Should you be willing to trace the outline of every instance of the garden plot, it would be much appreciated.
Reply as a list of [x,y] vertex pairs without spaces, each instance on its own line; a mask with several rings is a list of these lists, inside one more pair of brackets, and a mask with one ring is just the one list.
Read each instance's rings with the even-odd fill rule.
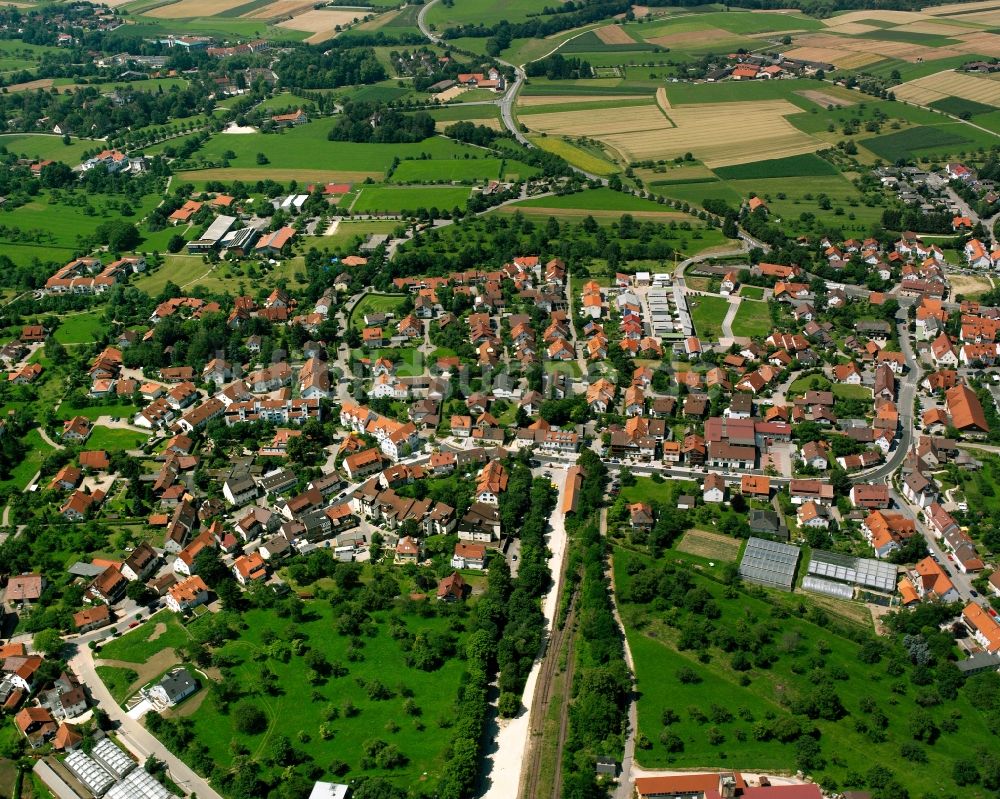
[[1000,106],[1000,82],[951,71],[932,75],[902,84],[894,89],[897,99],[923,104],[934,102],[948,96],[958,97],[985,105]]
[[679,551],[713,560],[734,561],[738,558],[741,544],[740,540],[721,534],[697,529],[693,529],[685,533],[677,547]]

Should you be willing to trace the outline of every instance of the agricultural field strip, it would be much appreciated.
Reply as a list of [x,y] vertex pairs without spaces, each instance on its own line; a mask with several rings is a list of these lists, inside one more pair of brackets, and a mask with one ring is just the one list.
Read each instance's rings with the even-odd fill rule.
[[899,99],[926,104],[950,95],[992,106],[1000,106],[1000,81],[996,81],[955,72],[949,70],[902,84],[893,90]]
[[221,13],[244,4],[247,0],[180,0],[178,2],[160,6],[144,13],[145,16],[161,19],[184,19],[202,17],[210,17]]
[[[823,142],[796,129],[785,117],[802,111],[785,100],[698,104],[672,107],[668,118],[662,109],[635,109],[627,116],[610,109],[602,112],[573,112],[533,115],[525,120],[532,128],[552,134],[593,136],[602,140],[629,160],[670,157],[690,150],[710,167],[741,163],[768,158],[779,158],[815,151],[825,146]],[[733,130],[732,119],[741,119],[739,131]],[[674,127],[666,127],[662,119],[668,119]]]
[[318,33],[335,30],[336,26],[341,26],[363,18],[366,13],[359,11],[346,12],[326,9],[314,9],[277,23],[279,27]]
[[643,106],[629,108],[628,113],[622,113],[620,108],[606,108],[599,111],[581,110],[531,114],[529,127],[553,135],[584,135],[598,137],[614,134],[657,131],[663,130],[665,120],[675,127],[672,120],[653,102]]

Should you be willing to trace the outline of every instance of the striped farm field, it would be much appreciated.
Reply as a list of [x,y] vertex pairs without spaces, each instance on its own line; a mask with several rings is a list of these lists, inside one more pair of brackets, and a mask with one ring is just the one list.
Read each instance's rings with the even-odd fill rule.
[[531,114],[522,121],[532,129],[552,135],[582,135],[600,138],[613,134],[649,131],[656,132],[672,126],[670,122],[655,104],[651,103],[643,106],[602,108],[597,110],[582,110],[536,114]]
[[[522,93],[518,97],[517,102],[519,107],[527,107],[547,105],[560,105],[568,103],[577,103],[586,101],[579,94],[573,95],[526,95]],[[593,102],[608,102],[633,101],[638,98],[634,95],[602,95],[594,98]]]
[[946,16],[954,14],[966,15],[975,12],[994,10],[1000,10],[1000,2],[997,0],[978,0],[975,2],[964,2],[947,4],[929,8],[924,12],[931,16]]
[[861,23],[849,22],[827,28],[827,32],[843,35],[855,35],[880,30],[875,26]]
[[261,19],[275,19],[292,16],[313,8],[316,4],[305,0],[275,0],[242,15],[244,18]]
[[182,172],[177,175],[178,179],[200,185],[214,180],[227,183],[235,181],[252,182],[267,180],[284,181],[295,180],[299,182],[360,182],[369,177],[378,178],[384,175],[384,171],[348,171],[342,170],[263,168],[215,168]]
[[800,46],[784,52],[783,55],[788,58],[831,63],[838,67],[845,69],[856,69],[883,60],[882,56],[876,53],[845,50],[829,47]]
[[[582,111],[526,116],[522,121],[534,129],[548,133],[592,137],[598,139],[618,153],[624,162],[671,158],[690,152],[710,168],[770,159],[776,159],[813,152],[827,145],[797,129],[785,118],[802,110],[785,100],[766,101],[729,102],[675,106],[666,113],[655,106],[590,112]],[[732,124],[737,118],[739,122],[738,131]]]
[[958,97],[985,105],[1000,106],[1000,81],[992,80],[956,72],[947,72],[932,75],[897,86],[894,90],[897,98],[922,104],[928,104],[950,96]]
[[213,16],[245,4],[247,0],[179,0],[181,1],[157,7],[145,13],[146,16],[164,19],[187,19],[199,17],[208,17]]
[[603,43],[611,45],[626,44],[635,44],[635,40],[619,25],[610,25],[596,29],[595,34]]

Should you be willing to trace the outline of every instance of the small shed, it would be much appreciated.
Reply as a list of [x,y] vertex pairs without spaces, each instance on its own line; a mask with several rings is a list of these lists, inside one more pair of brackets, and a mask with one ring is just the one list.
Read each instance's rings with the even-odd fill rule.
[[598,775],[607,775],[613,777],[617,777],[619,766],[618,762],[614,758],[604,757],[597,757],[595,765],[595,773]]

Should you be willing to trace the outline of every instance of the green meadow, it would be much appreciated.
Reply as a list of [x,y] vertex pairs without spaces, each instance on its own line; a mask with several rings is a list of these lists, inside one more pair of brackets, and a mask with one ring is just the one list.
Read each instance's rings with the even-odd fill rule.
[[733,335],[737,337],[763,338],[769,335],[773,330],[774,326],[771,320],[768,304],[744,298],[737,311],[732,324]]
[[71,165],[79,164],[83,159],[83,153],[101,145],[101,143],[77,138],[73,138],[70,145],[64,144],[61,136],[45,134],[0,134],[0,147],[4,147],[7,151],[26,157],[59,161]]
[[704,295],[706,296],[689,297],[688,302],[692,320],[698,337],[704,340],[717,340],[723,331],[721,325],[729,307],[729,301],[725,298],[716,296]]
[[390,213],[413,212],[422,208],[429,209],[434,207],[446,211],[456,207],[464,208],[470,194],[469,188],[451,187],[406,187],[367,185],[362,187],[357,198],[351,207],[352,213]]
[[[285,169],[383,173],[395,157],[464,158],[466,154],[479,156],[483,151],[440,137],[434,137],[414,144],[377,144],[329,141],[326,136],[333,122],[325,119],[309,123],[278,134],[215,134],[193,158],[219,162],[228,151],[236,154],[229,161],[233,168],[275,171],[274,179],[281,180],[279,170]],[[269,163],[264,166],[257,163],[257,153],[262,153]]]
[[[956,760],[970,757],[979,746],[989,748],[992,734],[987,720],[961,688],[956,698],[926,703],[928,692],[938,693],[914,680],[913,668],[898,640],[874,637],[869,625],[847,622],[849,603],[834,603],[828,611],[809,595],[760,590],[753,586],[726,587],[720,566],[669,549],[660,561],[619,549],[614,558],[614,580],[637,673],[639,733],[642,742],[635,756],[644,768],[696,768],[724,761],[728,768],[794,771],[808,757],[807,772],[821,785],[860,788],[859,781],[875,763],[885,766],[912,796],[956,795],[952,774]],[[667,598],[650,603],[646,588],[664,563],[669,571],[675,564],[688,579],[690,602],[675,603],[668,586]],[[990,793],[979,787],[959,788],[959,795],[985,797]],[[935,730],[928,738],[917,732],[917,716]],[[915,743],[914,755],[900,758],[900,744]],[[877,640],[877,655],[863,654],[867,641]],[[811,736],[819,746],[805,745],[800,741]],[[833,616],[837,604],[845,605],[845,613]],[[711,614],[691,609],[711,605]]]
[[53,335],[56,340],[63,344],[83,344],[93,342],[104,329],[105,325],[99,313],[80,313],[62,317],[59,326],[55,331]]
[[492,25],[503,21],[519,22],[540,14],[544,8],[551,5],[544,0],[509,0],[503,3],[498,3],[493,0],[458,0],[447,5],[440,3],[433,4],[426,17],[428,24],[439,30],[464,24]]
[[481,182],[498,179],[504,162],[500,159],[492,158],[462,160],[410,160],[401,162],[394,172],[391,179],[393,183],[466,182]]
[[[228,700],[216,700],[212,677],[200,675],[201,693],[167,717],[185,716],[195,744],[208,750],[201,763],[216,763],[226,770],[234,761],[233,741],[237,741],[261,767],[269,781],[279,778],[282,768],[271,759],[276,742],[285,738],[301,758],[314,760],[319,774],[342,776],[378,775],[402,785],[438,778],[448,752],[451,707],[462,683],[465,609],[439,603],[420,609],[400,605],[391,610],[371,611],[363,636],[337,632],[342,623],[325,601],[307,602],[296,622],[274,609],[251,609],[241,614],[235,633],[216,640],[215,657],[225,665]],[[142,664],[159,651],[184,644],[189,635],[170,616],[167,635],[151,636],[162,614],[103,649],[102,656]],[[448,655],[419,669],[412,660],[414,636],[442,647]],[[249,733],[236,730],[241,707],[249,703],[263,712],[262,728]],[[392,746],[396,757],[369,763],[364,749],[375,739]],[[211,614],[189,623],[190,635],[203,639],[206,626],[225,622]],[[116,689],[125,676],[113,675]]]

